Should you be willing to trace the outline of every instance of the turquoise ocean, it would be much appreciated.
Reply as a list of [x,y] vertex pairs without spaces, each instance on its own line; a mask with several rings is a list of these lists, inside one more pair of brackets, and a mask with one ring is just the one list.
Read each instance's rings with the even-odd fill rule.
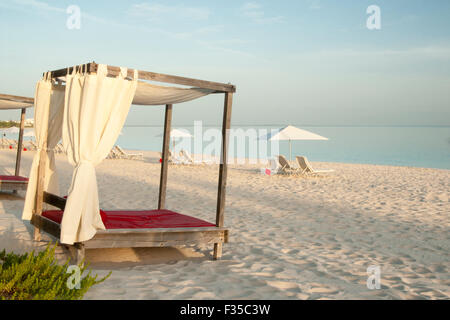
[[[303,126],[293,125],[329,138],[327,141],[292,141],[292,155],[305,155],[311,161],[354,163],[420,167],[450,169],[450,126],[401,126],[377,127],[341,126],[337,127],[329,126]],[[124,148],[136,150],[161,150],[163,128],[159,126],[125,126],[116,143]],[[269,125],[271,126],[233,126],[232,130],[241,129],[245,131],[249,130],[259,133],[270,132],[271,129],[279,128],[284,126]],[[280,140],[279,147],[279,152],[289,158],[289,142]],[[254,155],[250,150],[250,143],[257,143],[260,139],[246,138],[245,158]],[[219,132],[220,128],[212,126],[203,126],[201,134]],[[186,148],[188,141],[178,138],[175,142],[175,149]],[[174,126],[174,127],[194,134],[194,126]],[[271,146],[269,141],[266,152],[261,147],[259,151],[262,155],[257,157],[263,159],[265,154],[269,153]],[[194,142],[191,142],[191,154],[194,150]],[[203,148],[209,143],[204,141]]]

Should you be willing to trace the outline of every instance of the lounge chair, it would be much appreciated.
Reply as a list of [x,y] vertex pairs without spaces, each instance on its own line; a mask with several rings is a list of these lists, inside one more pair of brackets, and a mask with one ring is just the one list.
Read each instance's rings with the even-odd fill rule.
[[279,171],[282,173],[289,174],[297,174],[301,173],[301,169],[300,168],[291,166],[284,156],[282,155],[278,155],[278,160],[280,167]]
[[9,147],[9,145],[6,139],[7,138],[1,138],[0,141],[0,148],[4,149]]
[[177,155],[173,152],[169,150],[169,160],[168,158],[169,163],[176,164],[183,164],[181,165],[189,164],[189,161],[183,157],[181,157]]
[[137,160],[143,160],[143,153],[126,153],[120,146],[116,145],[114,149],[116,150],[120,158],[124,159]]
[[9,149],[11,146],[14,149],[16,149],[18,144],[17,140],[9,139],[6,138],[2,138],[1,140],[2,148]]
[[123,159],[123,156],[117,149],[115,145],[110,151],[110,152],[107,157],[107,159]]
[[313,174],[330,173],[335,171],[332,169],[313,169],[306,157],[302,156],[296,156],[296,159],[299,166],[302,172],[302,174]]
[[179,154],[182,160],[183,159],[188,164],[210,164],[213,162],[210,160],[197,160],[193,159],[189,151],[182,149]]
[[[168,163],[175,164],[187,164],[186,160],[179,157],[170,150],[168,150]],[[158,152],[160,158],[162,161],[162,153],[160,152]]]
[[63,146],[61,142],[59,143],[55,146],[54,151],[57,153],[65,153],[64,147]]
[[115,159],[115,158],[114,147],[113,150],[112,148],[106,158],[109,159]]

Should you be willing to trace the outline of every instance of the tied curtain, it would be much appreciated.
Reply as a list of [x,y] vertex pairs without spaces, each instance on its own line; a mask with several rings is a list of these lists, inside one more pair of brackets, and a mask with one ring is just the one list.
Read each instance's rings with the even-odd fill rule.
[[62,125],[65,90],[64,86],[56,85],[52,83],[48,74],[46,74],[43,79],[38,82],[35,91],[35,109],[34,122],[36,142],[38,147],[32,163],[22,217],[25,220],[31,220],[35,204],[38,182],[38,173],[41,157],[46,157],[44,171],[45,171],[44,190],[58,195],[58,181],[56,172],[55,159],[53,149],[61,139],[62,135]]
[[118,77],[107,77],[107,65],[98,65],[97,74],[88,74],[74,73],[66,77],[65,103],[62,133],[64,146],[70,163],[75,166],[61,225],[61,243],[70,244],[91,239],[99,229],[105,230],[99,211],[99,202],[95,168],[109,153],[118,137],[123,126],[137,88],[137,71],[133,72],[135,77],[131,80],[126,79],[128,69],[122,68]]

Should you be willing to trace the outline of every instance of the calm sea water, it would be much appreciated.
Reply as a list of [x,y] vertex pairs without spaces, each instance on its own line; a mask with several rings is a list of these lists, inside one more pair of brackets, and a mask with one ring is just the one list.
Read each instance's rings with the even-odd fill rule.
[[[450,127],[306,127],[298,126],[301,128],[329,138],[329,141],[292,141],[292,155],[305,155],[312,161],[376,164],[450,169]],[[125,148],[140,150],[161,150],[163,127],[125,126],[117,143]],[[259,133],[276,128],[276,126],[236,126],[232,129],[242,128],[243,130],[254,129]],[[289,144],[286,140],[279,143],[280,152],[289,158]],[[202,134],[219,132],[219,127],[209,127],[203,126]],[[176,150],[187,145],[186,140],[176,140],[175,146]],[[174,126],[178,128],[186,130],[194,135],[194,127]],[[255,139],[247,139],[245,157],[249,156],[249,141]],[[191,142],[191,153],[195,150]],[[209,143],[203,142],[204,149]],[[270,142],[266,148],[270,151]]]
[[[329,141],[292,141],[292,155],[304,155],[313,161],[376,164],[450,169],[450,127],[324,127],[320,126],[314,127],[298,126],[304,129],[329,138]],[[122,148],[137,150],[161,150],[163,128],[159,126],[125,126],[117,142]],[[244,154],[237,154],[237,143],[231,146],[239,157],[246,157],[264,159],[270,157],[271,143],[268,143],[266,149],[259,148],[259,155],[251,152],[250,144],[257,145],[262,139],[252,139],[246,138]],[[265,133],[283,126],[236,126],[231,129],[253,130],[258,137]],[[202,153],[194,147],[194,139],[177,139],[174,146],[177,151],[182,148],[187,149],[192,153]],[[199,136],[209,135],[209,139],[216,134],[220,137],[220,127],[203,126]],[[282,140],[279,144],[279,152],[289,158],[289,143]],[[203,139],[203,152],[210,155],[209,142]],[[185,130],[194,135],[194,127],[175,126],[175,128]],[[220,150],[220,144],[216,143],[217,149]],[[18,138],[15,136],[6,135],[12,138]]]

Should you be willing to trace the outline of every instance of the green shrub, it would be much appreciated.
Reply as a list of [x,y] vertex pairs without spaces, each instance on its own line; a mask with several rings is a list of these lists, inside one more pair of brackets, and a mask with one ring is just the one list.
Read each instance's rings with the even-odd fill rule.
[[0,121],[0,128],[8,128],[16,126],[18,126],[19,123],[15,121],[10,120],[8,121]]
[[59,265],[54,256],[56,245],[51,248],[49,244],[45,250],[35,255],[35,251],[21,255],[12,253],[0,252],[0,300],[74,300],[81,299],[88,290],[94,285],[102,282],[110,276],[111,272],[102,279],[97,280],[97,276],[91,277],[91,270],[84,278],[82,275],[85,273],[87,266],[83,266],[82,263],[78,265],[81,277],[81,281],[77,287],[70,289],[68,283],[73,283],[73,273],[68,271],[70,259],[63,265]]

